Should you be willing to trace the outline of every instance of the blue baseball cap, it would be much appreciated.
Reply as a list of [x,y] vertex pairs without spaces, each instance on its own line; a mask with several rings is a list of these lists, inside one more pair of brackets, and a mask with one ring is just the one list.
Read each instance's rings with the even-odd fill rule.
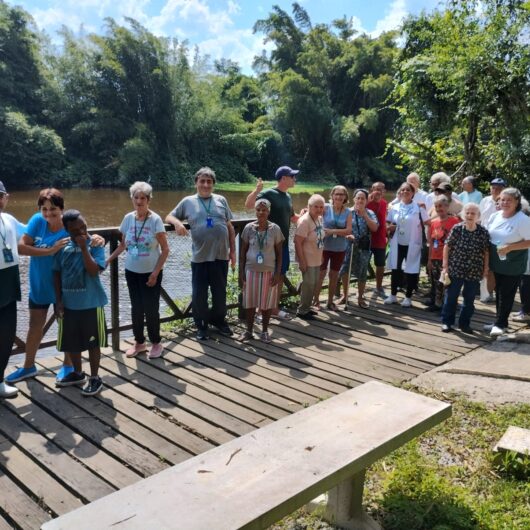
[[498,178],[494,178],[490,183],[491,185],[495,185],[505,187],[507,186],[507,184],[505,180],[503,178],[497,177]]
[[276,170],[275,175],[276,180],[280,180],[283,176],[294,176],[298,175],[299,171],[300,170],[294,170],[288,166],[281,166]]

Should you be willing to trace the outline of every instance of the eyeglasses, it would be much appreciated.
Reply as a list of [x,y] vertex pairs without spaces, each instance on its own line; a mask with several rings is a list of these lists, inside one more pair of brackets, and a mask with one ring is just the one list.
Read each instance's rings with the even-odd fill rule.
[[7,197],[8,194],[3,192],[0,192],[0,199],[2,199],[6,197]]
[[402,189],[401,191],[400,189],[398,193],[412,193],[412,191],[408,189]]

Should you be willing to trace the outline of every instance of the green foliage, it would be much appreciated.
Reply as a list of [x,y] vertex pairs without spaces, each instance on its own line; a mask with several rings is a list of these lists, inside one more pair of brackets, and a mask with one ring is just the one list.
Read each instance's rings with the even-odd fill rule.
[[521,454],[514,451],[504,451],[495,459],[494,459],[497,470],[501,473],[509,477],[512,477],[518,480],[530,480],[530,454]]

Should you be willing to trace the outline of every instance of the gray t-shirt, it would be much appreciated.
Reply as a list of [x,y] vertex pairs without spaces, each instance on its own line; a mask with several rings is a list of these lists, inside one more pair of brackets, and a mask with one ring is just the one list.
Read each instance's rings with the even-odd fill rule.
[[153,212],[145,219],[145,223],[136,219],[135,212],[131,212],[125,215],[120,227],[120,231],[125,239],[125,243],[128,251],[125,260],[125,268],[130,271],[137,273],[151,273],[154,269],[160,255],[160,246],[155,234],[165,232],[164,225],[159,215]]
[[[245,226],[241,236],[242,241],[248,242],[249,246],[246,258],[246,269],[257,272],[274,272],[276,263],[276,257],[274,248],[276,244],[284,241],[284,237],[279,226],[268,221],[268,229],[264,232],[258,232],[257,227],[257,222],[251,222]],[[257,264],[257,256],[260,250],[263,256],[263,264]]]
[[225,198],[221,195],[213,194],[208,199],[202,199],[196,194],[183,198],[170,214],[183,222],[187,220],[190,226],[192,241],[192,262],[197,263],[229,259],[229,243],[227,222],[234,218]]

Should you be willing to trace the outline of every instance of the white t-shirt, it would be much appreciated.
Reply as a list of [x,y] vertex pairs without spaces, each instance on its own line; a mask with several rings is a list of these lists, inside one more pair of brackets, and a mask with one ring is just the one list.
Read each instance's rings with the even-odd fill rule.
[[518,242],[524,240],[530,240],[530,218],[520,211],[516,213],[511,217],[507,218],[503,217],[502,212],[498,210],[490,219],[486,227],[489,232],[491,241],[495,245],[504,245]]
[[497,211],[496,205],[495,201],[491,195],[483,198],[480,202],[479,207],[481,215],[480,222],[483,226],[487,226],[492,215],[496,213]]
[[[18,241],[23,234],[26,226],[22,224],[11,215],[6,213],[0,213],[0,269],[5,269],[19,264],[18,249]],[[10,248],[14,260],[11,262],[6,262],[4,258],[4,249]]]
[[123,234],[127,250],[127,254],[125,260],[125,268],[130,271],[138,273],[151,273],[155,267],[161,251],[156,235],[157,234],[165,231],[164,225],[160,216],[154,212],[150,212],[147,218],[141,221],[137,220],[135,212],[130,212],[124,218],[120,226],[120,232]]
[[[433,206],[437,195],[436,195],[434,191],[429,193],[426,197],[426,207],[427,211],[430,211]],[[459,196],[453,191],[451,195],[453,202],[456,198],[456,201],[460,202]]]

